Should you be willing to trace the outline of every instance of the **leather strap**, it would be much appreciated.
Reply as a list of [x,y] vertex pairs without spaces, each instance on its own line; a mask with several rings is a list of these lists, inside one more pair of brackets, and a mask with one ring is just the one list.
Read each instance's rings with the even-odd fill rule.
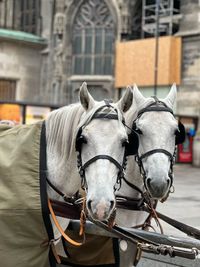
[[146,107],[142,109],[138,112],[138,117],[140,117],[143,113],[147,112],[156,111],[160,111],[169,112],[173,115],[174,115],[173,110],[168,107],[165,103],[159,100],[157,101],[156,99],[156,101],[150,104]]
[[115,164],[116,167],[121,171],[123,170],[121,165],[113,158],[111,156],[105,155],[99,155],[95,156],[89,160],[83,165],[81,169],[85,170],[89,165],[97,160],[101,159],[105,159],[110,161],[114,164]]
[[46,177],[47,182],[52,189],[58,194],[62,197],[64,198],[65,196],[65,194],[61,191],[54,185],[50,182],[50,180]]
[[50,199],[51,204],[55,214],[58,216],[70,219],[78,220],[80,219],[81,209],[80,205],[72,203],[73,204],[71,204],[67,202],[63,202],[56,200],[54,200]]
[[159,149],[154,149],[147,152],[143,154],[139,157],[138,156],[139,160],[142,160],[147,157],[156,153],[163,153],[167,155],[168,157],[169,155],[170,160],[173,160],[173,155],[168,151],[167,150],[158,148]]
[[162,220],[166,222],[170,225],[179,230],[182,232],[186,233],[187,235],[199,240],[200,240],[200,230],[199,230],[195,228],[178,221],[167,216],[159,212],[156,212],[158,217]]
[[63,238],[69,243],[74,246],[80,246],[84,243],[80,242],[77,242],[72,239],[64,232],[57,219],[52,207],[50,199],[48,199],[48,206],[53,220],[55,225]]
[[124,177],[123,178],[123,179],[128,186],[137,191],[143,196],[144,194],[142,190],[138,187],[130,182]]
[[93,119],[101,119],[99,118],[106,119],[111,119],[118,120],[118,114],[108,113],[96,113],[93,115]]

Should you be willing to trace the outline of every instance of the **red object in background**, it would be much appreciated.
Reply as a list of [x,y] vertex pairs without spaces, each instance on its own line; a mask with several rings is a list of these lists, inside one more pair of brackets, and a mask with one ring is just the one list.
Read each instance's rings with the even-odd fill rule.
[[193,158],[192,157],[192,151],[193,141],[193,137],[189,136],[190,135],[186,134],[186,138],[183,144],[180,144],[178,147],[178,162],[187,163],[192,163]]

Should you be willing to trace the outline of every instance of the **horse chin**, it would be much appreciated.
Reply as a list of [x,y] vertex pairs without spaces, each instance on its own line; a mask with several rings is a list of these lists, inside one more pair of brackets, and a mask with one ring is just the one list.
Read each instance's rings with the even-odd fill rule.
[[110,213],[106,213],[104,212],[96,214],[98,213],[94,212],[91,212],[93,211],[88,210],[88,213],[90,217],[94,220],[101,221],[105,221],[109,219],[111,213],[109,212]]
[[151,198],[156,200],[160,200],[164,198],[165,198],[169,191],[170,187],[170,183],[166,178],[166,181],[158,183],[158,181],[157,180],[153,180],[147,179],[145,185],[146,188]]
[[90,217],[94,220],[99,221],[106,221],[109,217],[109,215],[106,215],[100,216],[96,214],[89,212]]
[[148,192],[150,196],[153,200],[160,200],[164,199],[167,195],[168,194],[168,190],[164,192],[159,192],[155,190],[155,191],[151,189],[148,189]]

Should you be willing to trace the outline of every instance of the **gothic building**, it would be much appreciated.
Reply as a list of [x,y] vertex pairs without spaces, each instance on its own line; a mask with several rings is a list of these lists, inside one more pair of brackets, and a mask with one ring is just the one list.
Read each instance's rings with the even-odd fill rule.
[[136,1],[96,0],[83,0],[67,1],[61,0],[54,2],[52,13],[53,13],[51,38],[49,44],[48,52],[43,56],[44,64],[47,68],[43,71],[48,74],[43,76],[42,83],[46,89],[46,98],[50,97],[49,101],[57,103],[69,103],[77,101],[77,95],[78,89],[82,81],[87,81],[89,89],[97,99],[106,98],[111,98],[115,95],[114,84],[115,58],[115,42],[129,35],[131,31],[130,8]]
[[[7,99],[25,100],[35,102],[60,105],[67,104],[77,101],[77,92],[82,81],[87,81],[89,89],[96,98],[117,98],[121,88],[116,88],[115,80],[116,68],[116,42],[126,42],[130,40],[138,40],[155,36],[156,25],[155,21],[156,15],[155,0],[48,0],[0,0],[0,96],[2,100]],[[159,9],[160,15],[159,36],[179,36],[181,40],[181,61],[179,99],[177,110],[178,114],[188,114],[198,117],[200,101],[200,75],[200,21],[199,17],[200,11],[200,4],[198,0],[161,0]],[[152,93],[152,85],[142,86],[141,89],[148,94]],[[161,94],[167,92],[170,85],[160,86],[157,88]]]

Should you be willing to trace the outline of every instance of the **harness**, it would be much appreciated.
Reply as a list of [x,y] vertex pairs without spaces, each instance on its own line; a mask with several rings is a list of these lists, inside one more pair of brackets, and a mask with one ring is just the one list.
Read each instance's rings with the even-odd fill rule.
[[[169,194],[169,193],[174,191],[173,184],[173,166],[175,162],[176,152],[176,146],[175,146],[173,154],[168,151],[168,150],[161,148],[156,148],[146,152],[141,155],[138,154],[138,149],[135,156],[135,159],[139,167],[140,172],[143,178],[145,188],[147,191],[146,181],[147,177],[143,164],[143,160],[152,155],[156,153],[162,153],[168,156],[170,161],[170,167],[168,175],[169,175],[170,179],[170,183],[169,190],[165,197],[160,201],[164,202],[167,198]],[[159,100],[156,96],[153,96],[153,97],[155,101],[139,111],[137,117],[133,122],[131,130],[130,137],[129,138],[138,140],[138,145],[139,143],[139,137],[138,137],[141,133],[139,129],[137,129],[136,121],[145,113],[148,112],[154,112],[152,111],[161,112],[168,112],[170,113],[174,116],[173,110],[168,107],[164,102]],[[180,121],[179,123],[179,129],[175,134],[175,143],[176,145],[184,142],[185,138],[185,129],[182,123]],[[125,182],[134,189],[140,193],[141,193],[141,190],[139,190],[132,184],[125,179],[124,180]],[[130,153],[131,156],[135,153]],[[136,144],[135,149],[138,147]]]
[[[121,186],[122,179],[124,178],[124,174],[126,167],[127,160],[126,157],[126,153],[124,153],[123,161],[121,165],[117,160],[112,157],[108,155],[101,154],[93,157],[83,164],[82,163],[82,159],[81,155],[82,151],[82,145],[87,143],[87,141],[83,135],[81,134],[85,126],[86,128],[86,124],[79,128],[76,138],[75,147],[77,152],[77,165],[79,172],[81,180],[81,186],[83,189],[87,189],[86,177],[85,176],[85,171],[91,164],[100,159],[103,159],[108,160],[114,164],[118,169],[119,170],[116,181],[116,184],[114,188],[115,190],[119,190]],[[105,104],[96,110],[91,119],[91,120],[96,119],[101,119],[116,120],[120,119],[118,117],[117,110],[111,105],[111,101],[107,100],[104,100]],[[70,202],[70,198],[69,198],[61,191],[46,178],[48,183],[50,187],[60,195],[66,202]],[[101,110],[105,108],[105,107],[112,108],[116,113],[117,114],[103,112],[99,113]],[[123,117],[122,122],[124,125],[124,119]],[[125,150],[126,152],[126,147]]]
[[[162,214],[155,211],[157,202],[152,200],[148,192],[144,192],[135,185],[129,182],[124,176],[124,172],[126,165],[126,156],[135,154],[135,150],[131,150],[131,146],[127,147],[122,166],[113,158],[107,155],[97,155],[87,161],[84,165],[82,164],[81,151],[82,144],[87,142],[82,134],[82,130],[85,125],[79,129],[76,140],[76,149],[78,153],[77,160],[77,164],[81,178],[81,183],[83,188],[87,188],[85,175],[85,171],[88,166],[99,159],[106,159],[115,164],[119,171],[116,183],[120,189],[122,179],[133,189],[139,192],[141,195],[141,199],[135,199],[122,196],[116,196],[117,203],[117,207],[132,210],[141,210],[149,213],[148,221],[153,217],[160,218],[169,224],[195,238],[200,239],[200,231],[194,228],[172,219]],[[135,259],[135,265],[139,260],[141,255],[141,251],[144,251],[164,255],[168,255],[172,257],[177,256],[193,259],[196,257],[198,251],[194,250],[187,251],[178,249],[158,243],[129,232],[122,228],[115,225],[111,227],[104,222],[94,221],[90,218],[87,218],[107,231],[114,233],[118,238],[127,240],[135,244],[137,248]],[[69,208],[72,212],[72,206],[74,210],[76,210],[72,217],[78,219],[81,210],[80,206],[81,200],[75,198],[70,200],[61,192],[53,186],[51,186],[56,192],[62,196],[65,201],[64,203],[62,202],[51,200],[51,202],[57,215],[69,218]],[[137,152],[136,159],[144,180],[146,179],[146,174],[143,165],[143,159],[155,153],[163,153],[169,157],[170,161],[170,165],[169,176],[171,180],[170,188],[173,183],[173,168],[176,151],[176,147],[173,154],[164,149],[158,148],[149,151],[139,156]],[[131,141],[130,138],[133,138],[133,133],[136,136],[135,148],[139,147],[137,143],[138,138],[138,134],[135,121],[145,112],[158,111],[158,112],[162,111],[169,112],[174,116],[173,111],[167,107],[165,103],[160,101],[154,96],[155,102],[150,104],[145,108],[139,111],[137,118],[133,123],[132,130],[129,138],[133,145],[133,139]],[[92,119],[118,119],[118,114],[113,114],[97,113],[105,107],[111,107],[110,103],[106,103],[103,107],[99,108],[93,116]],[[184,126],[179,123],[180,132],[176,132],[176,139],[175,143],[178,144],[184,141]]]
[[[83,129],[88,124],[86,124],[81,127],[78,130],[75,142],[75,148],[77,152],[77,165],[79,172],[81,180],[81,188],[87,191],[87,184],[85,174],[85,170],[95,161],[100,159],[104,159],[108,160],[114,164],[119,170],[114,188],[115,191],[121,187],[121,182],[124,176],[124,172],[126,167],[126,155],[125,151],[122,164],[122,166],[118,161],[112,157],[108,155],[101,154],[93,157],[83,164],[82,163],[82,159],[81,155],[83,143],[87,144],[87,141],[82,134]],[[97,119],[110,119],[119,120],[118,114],[116,109],[112,106],[108,100],[104,100],[105,104],[97,109],[90,120]],[[59,206],[59,202],[55,202],[52,200],[48,200],[48,206],[53,220],[57,228],[65,240],[73,245],[78,246],[82,245],[83,243],[80,243],[73,240],[67,235],[65,234],[58,221],[56,215],[52,206],[52,203],[57,204],[57,209]],[[80,227],[80,235],[83,236],[83,241],[84,243],[84,225],[86,220],[85,203],[85,199],[78,200],[78,205],[82,202],[84,207],[82,209],[80,217],[79,217],[81,222]],[[68,197],[60,190],[54,185],[50,181],[46,176],[47,182],[52,189],[63,198],[64,201],[72,207],[74,204],[72,199]],[[106,113],[105,111],[99,112],[106,107],[111,108],[115,111],[115,114],[111,113]],[[55,252],[55,257],[57,258],[57,262],[60,262],[58,255]],[[77,213],[72,212],[70,216],[77,216]],[[115,213],[115,209],[112,215],[114,222]],[[124,124],[124,119],[122,119],[122,123]],[[126,147],[125,150],[126,152]]]
[[[122,165],[115,159],[112,157],[108,155],[104,155],[104,154],[97,155],[85,162],[83,166],[82,161],[82,156],[81,158],[82,149],[82,144],[87,142],[82,134],[82,131],[86,124],[79,129],[76,140],[76,151],[78,152],[77,159],[77,165],[81,179],[81,185],[83,189],[87,189],[86,177],[85,176],[85,171],[91,164],[100,159],[108,160],[114,164],[118,169],[119,170],[116,181],[116,184],[114,188],[116,190],[120,188],[122,179],[123,179],[126,166],[126,155],[124,154]],[[116,114],[110,113],[104,113],[106,112],[99,113],[100,111],[106,107],[114,109],[112,108],[114,107],[110,104],[111,102],[107,100],[104,100],[105,104],[96,111],[93,115],[91,119],[91,120],[96,119],[101,119],[116,120],[120,119],[118,117],[117,110],[115,109],[113,110],[117,113]],[[122,122],[124,125],[124,119],[123,117]]]

